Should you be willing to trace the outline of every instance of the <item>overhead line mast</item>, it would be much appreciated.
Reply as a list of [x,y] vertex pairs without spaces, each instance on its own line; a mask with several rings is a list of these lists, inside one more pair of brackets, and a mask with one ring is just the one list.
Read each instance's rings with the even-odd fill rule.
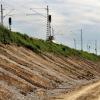
[[49,8],[47,4],[47,32],[46,36],[47,34],[46,38],[48,39],[49,33],[49,18],[48,20],[49,12]]
[[3,12],[4,8],[3,10],[3,5],[1,3],[1,25],[3,25]]
[[97,40],[95,40],[95,52],[96,56],[98,54],[97,51],[98,53],[97,46]]
[[81,51],[83,51],[83,30],[81,28]]

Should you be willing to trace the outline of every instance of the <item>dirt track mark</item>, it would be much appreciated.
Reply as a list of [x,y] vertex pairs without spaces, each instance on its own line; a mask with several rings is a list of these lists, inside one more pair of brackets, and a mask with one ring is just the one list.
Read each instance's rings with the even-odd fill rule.
[[[94,83],[84,87],[81,87],[80,89],[73,92],[69,93],[66,95],[61,96],[60,98],[63,98],[60,100],[100,100],[100,96],[99,98],[100,92],[100,81],[95,83]],[[58,100],[60,99],[55,99]]]

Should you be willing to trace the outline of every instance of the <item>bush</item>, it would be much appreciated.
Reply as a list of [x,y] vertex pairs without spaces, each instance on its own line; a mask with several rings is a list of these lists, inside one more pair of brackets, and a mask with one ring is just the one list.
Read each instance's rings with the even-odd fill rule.
[[63,51],[66,51],[66,48],[62,48]]

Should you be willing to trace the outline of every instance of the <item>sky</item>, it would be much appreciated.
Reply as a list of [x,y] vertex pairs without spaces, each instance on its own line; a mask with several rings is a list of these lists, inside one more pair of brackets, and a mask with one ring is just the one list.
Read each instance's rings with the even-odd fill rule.
[[[100,11],[100,0],[1,0],[2,3],[4,8],[4,15],[8,14],[9,12],[9,16],[7,15],[4,20],[4,24],[8,27],[8,17],[11,16],[13,21],[12,28],[13,31],[17,31],[28,34],[29,35],[33,37],[42,39],[46,39],[46,11],[45,9],[48,4],[50,11],[51,16],[52,14],[52,25],[55,31],[55,42],[69,46],[73,48],[74,48],[74,38],[76,41],[76,45],[77,49],[80,49],[80,36],[81,38],[80,31],[82,28],[83,32],[83,44],[84,50],[87,50],[87,45],[89,45],[91,46],[91,50],[90,51],[95,53],[95,40],[97,40],[98,52],[99,55],[100,53]],[[41,14],[39,14],[35,13],[37,12]]]

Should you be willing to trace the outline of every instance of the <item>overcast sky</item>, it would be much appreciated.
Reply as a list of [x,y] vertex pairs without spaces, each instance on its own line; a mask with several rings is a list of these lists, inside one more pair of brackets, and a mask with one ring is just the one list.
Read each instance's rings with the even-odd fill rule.
[[[3,2],[4,10],[5,8],[4,13],[6,14],[10,11],[12,10],[12,13],[11,14],[13,19],[13,23],[12,27],[13,31],[17,31],[29,34],[29,35],[34,37],[39,38],[45,39],[46,37],[46,17],[45,19],[46,14],[46,10],[44,9],[35,9],[37,8],[46,8],[46,5],[49,5],[50,11],[51,16],[52,14],[52,26],[54,27],[55,31],[55,41],[62,43],[71,47],[74,47],[74,44],[73,39],[76,38],[77,48],[80,48],[80,30],[82,27],[83,31],[84,49],[87,50],[87,45],[88,43],[91,47],[91,49],[94,53],[95,44],[95,40],[99,41],[98,42],[98,50],[100,51],[100,10],[100,0],[2,0]],[[4,21],[6,26],[8,26],[8,22],[7,20],[9,16],[7,16]],[[36,11],[42,14],[44,16],[39,15],[34,12],[34,10]],[[32,14],[34,15],[27,16],[27,14]],[[32,8],[34,9],[33,11],[29,9]],[[15,9],[13,10],[11,9]]]

